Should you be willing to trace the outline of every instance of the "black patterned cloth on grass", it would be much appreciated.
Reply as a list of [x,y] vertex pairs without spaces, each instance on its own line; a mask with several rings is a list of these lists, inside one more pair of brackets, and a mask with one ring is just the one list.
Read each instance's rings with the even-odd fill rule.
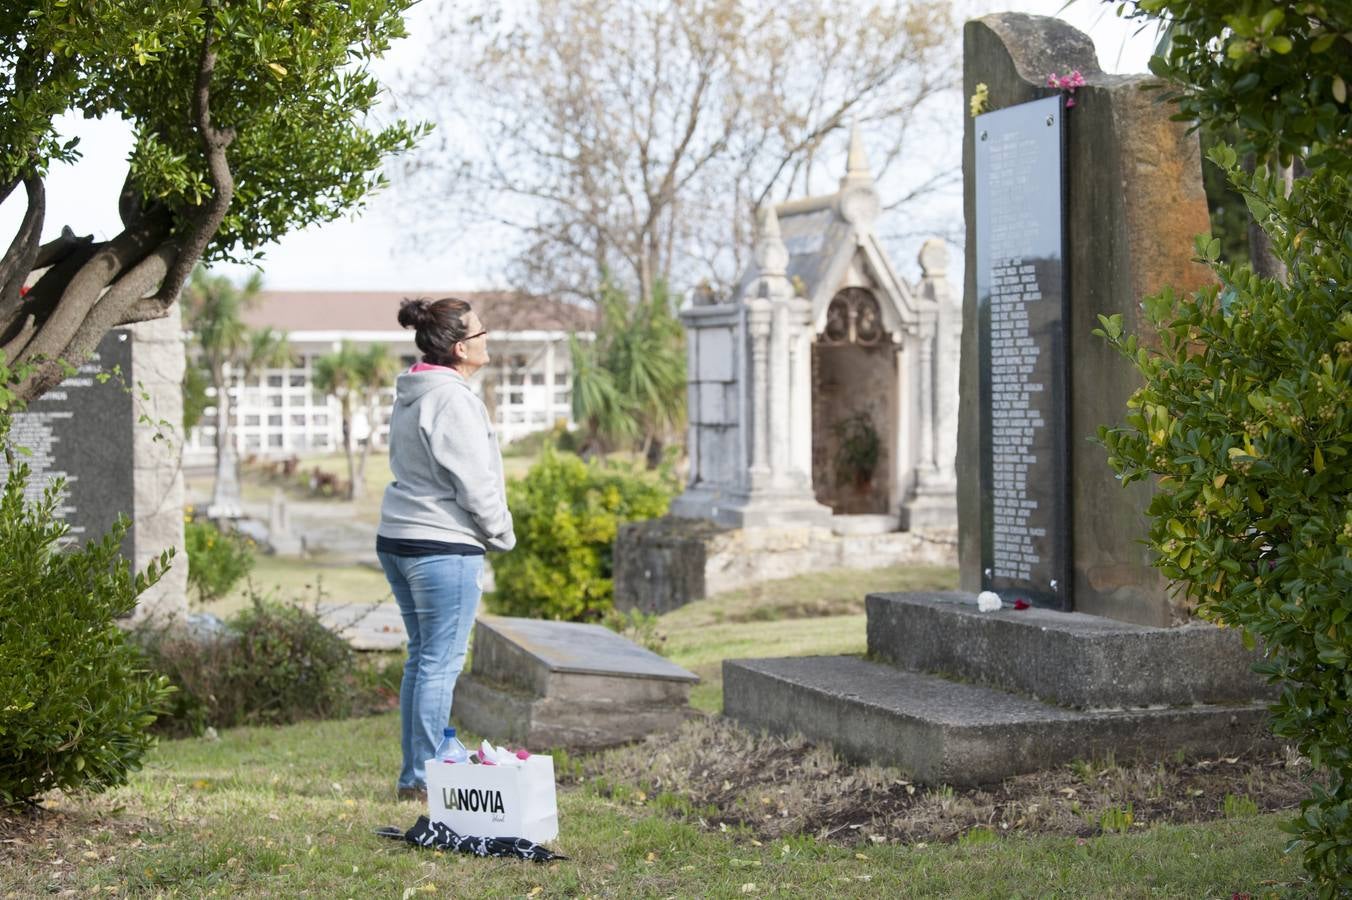
[[541,862],[568,858],[524,838],[461,836],[441,822],[431,822],[427,816],[420,816],[414,826],[404,833],[395,826],[387,826],[376,830],[377,835],[406,842],[421,847],[472,854],[482,857],[514,857]]

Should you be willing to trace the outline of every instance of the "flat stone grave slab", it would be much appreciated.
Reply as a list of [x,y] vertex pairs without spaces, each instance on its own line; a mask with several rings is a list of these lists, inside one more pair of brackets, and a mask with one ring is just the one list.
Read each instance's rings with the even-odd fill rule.
[[325,602],[318,605],[318,616],[324,624],[343,638],[356,650],[371,651],[401,650],[405,647],[407,639],[403,621],[396,603],[369,603],[355,602],[349,603]]
[[554,747],[586,749],[617,745],[640,739],[650,733],[673,728],[690,715],[689,692],[698,677],[666,659],[599,625],[482,615],[476,623],[470,669],[457,683],[452,715],[469,730],[496,740],[522,743],[533,750]]

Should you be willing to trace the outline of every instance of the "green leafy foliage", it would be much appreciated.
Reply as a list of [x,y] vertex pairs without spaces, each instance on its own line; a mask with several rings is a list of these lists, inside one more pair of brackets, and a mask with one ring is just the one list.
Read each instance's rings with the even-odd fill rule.
[[363,676],[354,653],[344,640],[328,629],[311,610],[295,605],[278,603],[253,594],[251,604],[215,631],[190,630],[177,623],[149,623],[136,631],[135,637],[153,668],[177,688],[172,706],[158,727],[171,734],[201,734],[208,725],[219,728],[262,723],[289,723],[305,719],[346,717],[380,705],[378,680]]
[[1219,146],[1210,155],[1245,197],[1290,273],[1286,282],[1258,277],[1247,268],[1218,262],[1219,241],[1199,237],[1198,254],[1211,265],[1222,283],[1181,298],[1169,291],[1145,301],[1145,310],[1160,338],[1157,352],[1124,332],[1119,318],[1102,318],[1100,333],[1137,365],[1145,384],[1133,397],[1125,426],[1099,429],[1113,465],[1127,482],[1153,477],[1157,488],[1150,507],[1149,543],[1158,554],[1157,564],[1205,618],[1243,629],[1267,648],[1262,669],[1283,687],[1273,711],[1273,728],[1329,773],[1328,788],[1318,787],[1293,828],[1303,843],[1307,869],[1329,887],[1352,872],[1352,544],[1352,221],[1352,189],[1347,175],[1326,166],[1297,181],[1288,197],[1279,178],[1241,172],[1233,149]]
[[198,603],[204,604],[218,600],[228,594],[252,569],[255,561],[253,541],[235,532],[223,532],[214,524],[208,521],[186,521],[184,528],[185,549],[188,557],[188,586],[196,594]]
[[871,417],[866,411],[861,410],[835,424],[833,429],[841,441],[835,462],[836,482],[838,486],[864,487],[871,483],[880,458],[882,447],[881,439]]
[[584,462],[574,456],[561,454],[546,448],[539,462],[531,468],[525,478],[508,483],[508,501],[513,513],[517,547],[494,561],[496,589],[491,606],[501,614],[570,620],[597,620],[613,609],[612,548],[620,524],[664,515],[676,490],[675,478],[668,470],[650,475],[616,463]]
[[572,402],[574,418],[586,431],[585,447],[592,451],[602,451],[640,442],[643,450],[678,431],[684,421],[686,364],[683,328],[673,309],[666,284],[662,280],[656,283],[650,300],[633,302],[607,279],[602,286],[599,310],[602,316],[592,343],[570,339],[573,374]]
[[[99,791],[126,783],[128,772],[138,769],[152,742],[146,729],[163,707],[170,689],[164,680],[146,674],[143,661],[114,620],[131,613],[139,595],[158,580],[173,555],[167,551],[143,573],[134,573],[118,553],[128,523],[124,519],[100,539],[62,550],[69,527],[55,517],[62,485],[56,482],[31,503],[25,496],[30,470],[20,461],[11,467],[0,497],[0,748],[0,807],[29,801],[52,789]],[[0,445],[5,442],[9,424],[0,414]]]
[[1313,168],[1346,153],[1352,113],[1348,105],[1349,60],[1352,56],[1352,7],[1343,2],[1294,2],[1287,0],[1134,0],[1121,4],[1131,17],[1156,17],[1168,24],[1168,46],[1150,61],[1151,70],[1169,83],[1169,96],[1178,102],[1178,117],[1218,133],[1237,126],[1242,134],[1238,149],[1285,162],[1301,157]]
[[70,110],[96,117],[117,114],[131,123],[136,141],[130,159],[130,186],[141,196],[162,204],[181,222],[190,221],[213,191],[193,112],[198,65],[210,21],[217,59],[210,86],[213,127],[236,132],[227,154],[237,188],[230,211],[207,251],[207,259],[247,256],[289,231],[332,219],[355,206],[384,181],[378,172],[384,156],[411,147],[423,130],[400,121],[374,128],[367,120],[380,88],[367,66],[406,33],[402,17],[413,0],[371,0],[343,4],[328,0],[289,0],[285,3],[204,3],[199,0],[149,0],[133,4],[63,0],[32,0],[5,5],[0,23],[0,185],[28,171],[79,158],[76,144],[58,140],[56,118]]
[[348,499],[356,499],[364,493],[364,470],[372,442],[369,438],[359,453],[353,427],[354,415],[364,409],[370,422],[377,421],[377,406],[382,402],[381,391],[393,381],[399,363],[384,344],[372,344],[363,349],[344,339],[337,351],[314,360],[313,384],[315,389],[339,400],[343,440],[349,470]]
[[[1247,640],[1262,639],[1266,658],[1260,668],[1282,687],[1271,717],[1275,733],[1294,742],[1328,778],[1316,785],[1289,829],[1322,896],[1333,897],[1352,883],[1352,525],[1352,212],[1352,113],[1345,79],[1352,56],[1352,7],[1345,3],[1205,0],[1137,0],[1128,5],[1133,16],[1158,16],[1168,24],[1169,42],[1151,64],[1186,118],[1214,135],[1235,134],[1238,146],[1215,145],[1208,158],[1226,172],[1287,273],[1284,279],[1258,277],[1251,269],[1224,262],[1220,238],[1198,238],[1198,254],[1218,274],[1221,285],[1181,298],[1168,291],[1143,303],[1160,340],[1156,349],[1123,332],[1120,319],[1103,319],[1101,333],[1131,359],[1144,377],[1125,426],[1099,432],[1124,480],[1156,477],[1149,539],[1163,571],[1208,619],[1243,628]],[[1298,161],[1307,172],[1289,187],[1279,168]],[[1243,174],[1240,157],[1253,153],[1254,174]]]
[[1129,831],[1135,821],[1132,803],[1128,803],[1123,806],[1109,806],[1101,815],[1099,824],[1101,829],[1104,833],[1119,833],[1124,834]]

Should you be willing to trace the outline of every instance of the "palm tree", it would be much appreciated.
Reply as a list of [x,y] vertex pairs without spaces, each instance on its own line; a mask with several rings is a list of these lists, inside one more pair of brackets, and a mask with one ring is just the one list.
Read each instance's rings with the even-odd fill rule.
[[[339,400],[344,450],[347,458],[349,479],[349,499],[355,500],[365,494],[364,469],[374,438],[381,390],[390,383],[397,364],[384,345],[373,345],[363,350],[348,341],[342,341],[339,350],[315,360],[313,379],[315,388]],[[358,451],[353,424],[354,415],[363,410],[372,426],[365,445]]]
[[238,460],[232,430],[230,382],[236,376],[241,387],[261,368],[288,365],[293,355],[286,335],[270,327],[251,329],[243,320],[243,312],[256,302],[262,287],[262,275],[256,271],[239,287],[226,276],[210,276],[200,266],[194,272],[183,293],[182,301],[185,323],[199,352],[197,364],[215,393],[216,419],[216,478],[208,514],[212,518],[239,518],[242,514],[239,490]]
[[583,455],[598,453],[626,444],[635,446],[652,464],[664,441],[680,429],[684,419],[686,370],[683,329],[670,307],[665,283],[658,281],[649,300],[633,303],[608,281],[602,284],[600,304],[601,319],[593,342],[587,346],[573,338],[570,343],[573,371],[573,415],[585,430],[582,446]]

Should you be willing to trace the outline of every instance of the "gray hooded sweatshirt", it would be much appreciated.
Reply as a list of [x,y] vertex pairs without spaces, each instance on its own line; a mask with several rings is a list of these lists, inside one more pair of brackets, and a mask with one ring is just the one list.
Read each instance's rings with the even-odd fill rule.
[[385,490],[378,533],[387,538],[443,541],[505,551],[516,546],[512,517],[506,503],[504,476],[500,450],[485,406],[458,372],[446,369],[402,373],[396,380],[396,396],[389,427],[390,463],[394,480]]

